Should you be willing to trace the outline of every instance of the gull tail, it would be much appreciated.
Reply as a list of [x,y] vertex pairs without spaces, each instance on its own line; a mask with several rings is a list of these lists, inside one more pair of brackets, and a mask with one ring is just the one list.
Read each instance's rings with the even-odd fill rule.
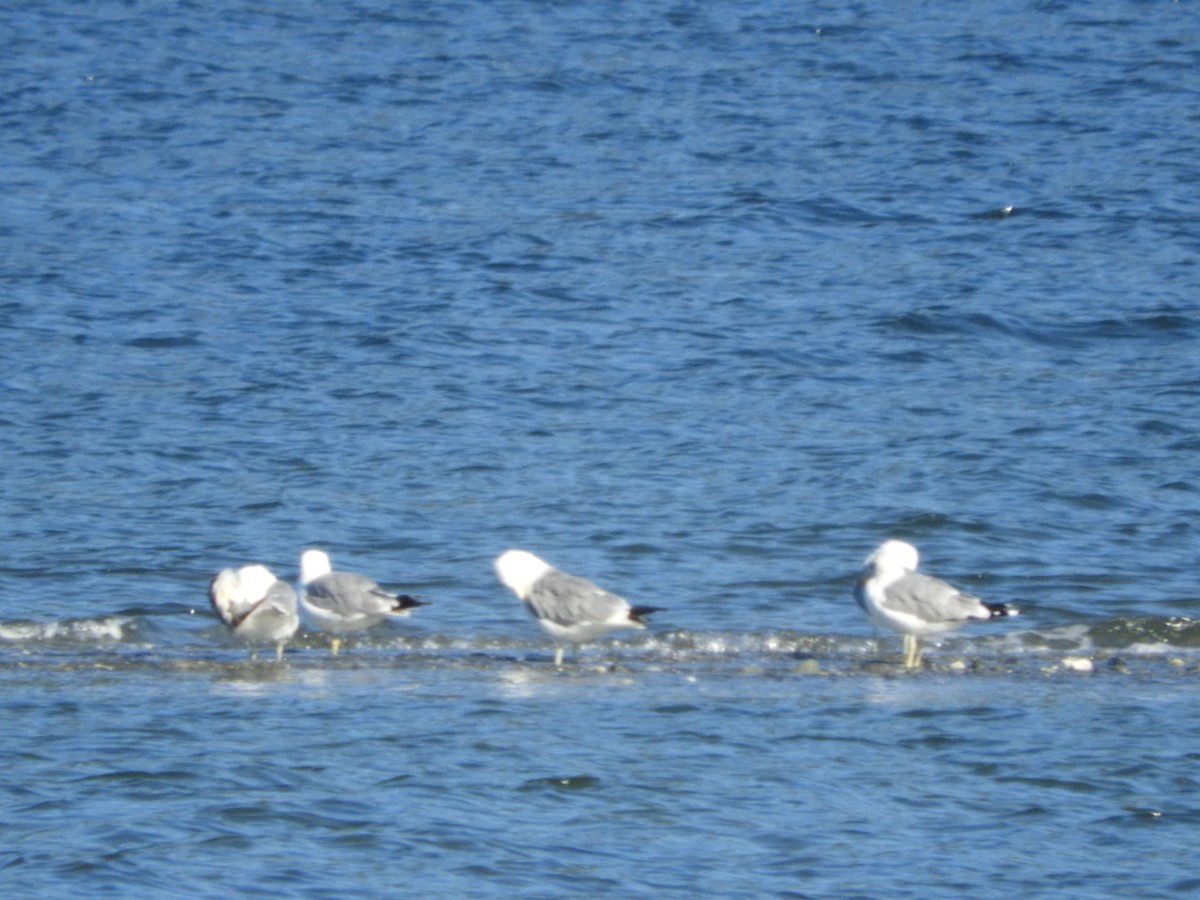
[[381,590],[372,591],[372,593],[389,601],[390,605],[389,613],[394,614],[402,614],[415,607],[420,606],[429,605],[426,601],[422,601],[409,595],[394,595]]
[[1016,605],[1009,603],[1000,603],[996,604],[986,603],[984,605],[989,612],[991,618],[1010,616],[1016,616],[1020,614],[1020,610]]
[[644,617],[653,613],[661,611],[665,611],[664,608],[649,606],[635,606],[630,609],[629,615],[629,619],[640,624],[644,624]]
[[396,595],[392,597],[394,601],[393,611],[402,611],[411,609],[420,606],[429,605],[428,601],[422,601],[409,595]]

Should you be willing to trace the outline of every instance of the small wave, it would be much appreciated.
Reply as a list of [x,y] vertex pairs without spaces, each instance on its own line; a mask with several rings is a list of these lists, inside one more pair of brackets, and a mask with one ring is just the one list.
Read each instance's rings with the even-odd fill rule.
[[915,335],[923,337],[936,336],[965,336],[978,337],[986,335],[1013,336],[1017,330],[1000,319],[985,313],[960,313],[937,310],[925,312],[909,312],[901,315],[883,317],[877,320],[876,326],[883,332]]
[[1181,616],[1166,617],[1123,617],[1105,621],[1090,626],[1089,631],[1092,640],[1098,648],[1144,652],[1164,652],[1182,649],[1200,649],[1200,621]]
[[125,345],[132,348],[153,350],[200,346],[200,342],[194,332],[174,335],[150,335],[134,338],[125,342]]
[[1028,322],[1017,331],[1023,337],[1033,342],[1056,347],[1067,345],[1080,346],[1096,340],[1159,340],[1165,337],[1191,338],[1196,330],[1196,320],[1170,310],[1139,316],[1120,318],[1107,317],[1098,319],[1073,321],[1047,320]]
[[94,619],[71,619],[41,623],[24,621],[0,623],[0,640],[12,643],[53,643],[86,644],[117,642],[123,641],[134,624],[132,619],[116,616]]

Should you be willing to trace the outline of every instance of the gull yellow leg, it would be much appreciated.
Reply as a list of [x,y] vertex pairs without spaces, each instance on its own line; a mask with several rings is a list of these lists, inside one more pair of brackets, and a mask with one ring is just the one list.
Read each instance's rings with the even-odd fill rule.
[[919,668],[921,664],[921,650],[919,640],[915,635],[905,633],[903,636],[903,643],[905,654],[905,664],[906,668],[911,669]]
[[335,636],[331,636],[331,642],[330,647],[331,651],[331,655],[336,657],[338,655],[341,641],[340,637]]

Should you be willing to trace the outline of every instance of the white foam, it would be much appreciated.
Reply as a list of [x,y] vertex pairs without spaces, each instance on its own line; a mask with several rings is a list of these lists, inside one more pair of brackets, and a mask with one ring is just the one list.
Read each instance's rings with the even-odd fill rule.
[[122,617],[105,617],[98,619],[64,620],[44,623],[26,622],[0,623],[0,640],[16,643],[27,642],[67,641],[85,644],[104,641],[120,641],[124,639],[126,626],[132,623],[130,619]]

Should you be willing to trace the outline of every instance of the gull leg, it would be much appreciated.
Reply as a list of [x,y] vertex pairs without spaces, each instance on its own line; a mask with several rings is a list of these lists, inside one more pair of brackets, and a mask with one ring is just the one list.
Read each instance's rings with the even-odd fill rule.
[[558,669],[562,667],[564,654],[564,648],[561,644],[556,647],[555,661],[555,665]]
[[336,636],[331,636],[331,642],[330,647],[331,651],[331,655],[336,657],[338,654],[341,641],[340,637]]
[[905,664],[906,668],[911,669],[919,668],[921,660],[921,650],[919,640],[916,635],[906,634],[903,635],[903,641],[905,653]]
[[276,645],[276,659],[277,663],[282,662],[284,653],[284,644],[285,643],[281,642]]

